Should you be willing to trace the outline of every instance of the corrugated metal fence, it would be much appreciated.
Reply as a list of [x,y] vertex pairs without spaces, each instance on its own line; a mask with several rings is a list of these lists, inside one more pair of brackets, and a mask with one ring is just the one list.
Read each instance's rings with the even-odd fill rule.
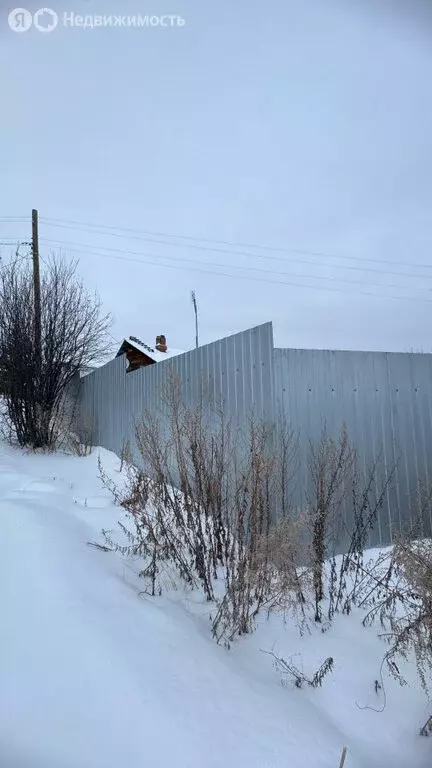
[[394,529],[409,520],[416,507],[422,484],[432,480],[432,406],[431,401],[432,355],[279,349],[273,349],[272,323],[268,323],[126,375],[125,357],[119,357],[82,379],[80,391],[81,413],[87,414],[94,427],[94,442],[119,454],[127,440],[134,446],[135,426],[144,410],[163,412],[162,392],[173,370],[181,378],[184,400],[192,407],[204,387],[211,402],[222,403],[226,414],[244,424],[253,411],[255,418],[279,425],[283,415],[298,438],[298,463],[296,505],[301,506],[307,494],[307,468],[310,443],[319,440],[324,425],[329,436],[337,438],[344,423],[356,449],[360,468],[366,471],[376,460],[382,476],[396,465],[394,481],[388,491],[387,497],[372,544],[390,543]]
[[272,323],[265,324],[204,346],[154,365],[126,374],[126,363],[124,355],[115,359],[82,379],[81,388],[81,412],[87,415],[94,426],[95,442],[119,455],[126,440],[133,446],[135,439],[135,427],[144,410],[156,413],[163,412],[164,407],[162,395],[173,373],[179,375],[182,385],[182,395],[186,404],[193,407],[204,388],[209,402],[223,405],[227,416],[237,419],[240,423],[248,418],[252,409],[257,419],[271,421],[273,417],[273,346]]
[[432,478],[432,355],[404,353],[372,353],[364,352],[274,349],[275,406],[288,416],[291,427],[299,434],[299,456],[298,499],[304,499],[307,489],[307,459],[310,449],[310,441],[317,443],[324,428],[329,436],[336,438],[345,424],[350,442],[355,446],[359,468],[365,475],[376,462],[379,485],[394,469],[394,480],[388,487],[386,502],[371,544],[391,543],[392,532],[413,519],[419,508],[419,501]]

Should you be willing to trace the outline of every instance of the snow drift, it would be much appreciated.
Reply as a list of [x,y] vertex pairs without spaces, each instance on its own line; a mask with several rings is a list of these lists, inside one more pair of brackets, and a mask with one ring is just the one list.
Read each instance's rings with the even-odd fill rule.
[[[276,616],[260,618],[256,633],[232,645],[230,652],[214,643],[209,630],[209,606],[197,593],[173,592],[162,598],[143,596],[138,564],[87,545],[99,539],[100,528],[113,529],[121,515],[97,476],[97,456],[100,452],[105,469],[118,478],[119,459],[105,451],[96,451],[88,458],[29,455],[0,446],[0,534],[3,549],[0,561],[1,617],[0,626],[0,768],[161,768],[235,768],[338,767],[343,744],[349,748],[344,768],[426,768],[432,760],[432,742],[418,737],[418,727],[430,712],[416,680],[414,663],[404,670],[409,684],[403,688],[386,677],[387,705],[381,713],[363,707],[381,708],[383,699],[373,690],[384,650],[375,628],[364,629],[355,614],[337,617],[329,631],[300,636],[295,625]],[[328,656],[334,657],[334,670],[319,689],[283,687],[269,656],[259,651],[273,649],[309,674]]]

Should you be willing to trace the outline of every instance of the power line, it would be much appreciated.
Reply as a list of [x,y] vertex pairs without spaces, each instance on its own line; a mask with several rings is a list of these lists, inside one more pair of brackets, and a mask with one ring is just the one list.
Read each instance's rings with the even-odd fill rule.
[[113,341],[118,345],[122,343],[117,339],[108,331],[107,332],[108,334]]
[[414,290],[430,292],[432,289],[422,286],[405,287],[400,285],[390,284],[373,283],[336,277],[336,278],[325,276],[303,274],[274,270],[267,270],[256,267],[246,267],[229,264],[222,262],[221,263],[172,256],[160,255],[154,253],[138,252],[129,250],[64,241],[58,241],[45,238],[41,240],[51,243],[68,247],[76,247],[93,250],[97,249],[104,252],[108,251],[116,253],[153,258],[162,258],[169,261],[180,262],[184,262],[206,266],[229,268],[238,271],[257,272],[265,274],[272,274],[280,276],[297,277],[304,279],[315,279],[332,283],[337,282],[371,287],[408,290]]
[[6,222],[23,221],[28,222],[28,216],[12,216],[4,217],[0,216],[0,222]]
[[[47,238],[40,238],[45,242],[49,242],[59,245],[65,245],[77,253],[87,253],[101,257],[109,255],[90,250],[94,248],[100,250],[136,256],[142,256],[148,260],[133,259],[136,263],[153,264],[148,258],[152,258],[196,264],[206,267],[211,266],[218,268],[227,268],[238,271],[259,272],[263,274],[273,274],[281,276],[297,277],[308,280],[315,279],[335,283],[335,282],[359,285],[369,285],[382,289],[410,290],[412,288],[393,284],[367,283],[360,281],[316,275],[302,274],[272,270],[264,270],[253,267],[252,268],[223,263],[209,262],[154,254],[99,246],[90,246],[86,244],[65,242],[58,240],[51,240]],[[321,286],[311,286],[285,281],[275,281],[270,282],[317,290],[328,290],[355,294],[355,293],[372,296],[377,296],[380,294],[369,292],[361,292],[345,291],[341,288],[325,288]],[[253,278],[247,275],[230,275],[220,271],[200,270],[194,269],[202,273],[222,275],[228,277],[261,280],[269,282],[269,278]],[[417,300],[413,297],[384,295],[388,298],[411,300]],[[429,289],[422,286],[413,286],[412,290],[429,292]],[[133,261],[124,257],[120,260]],[[380,271],[376,274],[387,274]],[[416,278],[421,275],[411,275]],[[403,273],[394,273],[398,276]],[[7,242],[2,245],[9,245]],[[173,265],[163,265],[168,267]]]
[[[196,267],[186,267],[178,265],[168,264],[161,264],[160,259],[169,258],[158,256],[158,261],[154,261],[117,256],[112,254],[100,253],[90,250],[82,250],[72,247],[68,247],[68,250],[83,255],[93,255],[98,257],[115,259],[121,262],[132,262],[144,265],[150,265],[185,271],[193,271],[209,275],[218,275],[230,278],[248,280],[262,283],[263,282],[282,285],[312,290],[317,290],[335,292],[353,296],[362,295],[379,298],[413,301],[417,303],[432,303],[432,300],[422,299],[417,297],[399,296],[362,291],[348,291],[341,288],[318,286],[311,286],[289,281],[281,281],[257,277],[255,278],[249,275],[239,275],[200,269]],[[314,279],[314,276],[307,276],[307,279]],[[58,243],[61,241],[48,241]],[[206,262],[198,262],[202,265]]]
[[206,252],[210,251],[216,253],[244,256],[248,258],[259,259],[269,261],[279,261],[283,263],[292,262],[290,263],[307,264],[316,267],[325,269],[329,266],[339,269],[378,274],[428,279],[432,280],[432,275],[417,273],[400,272],[392,270],[379,270],[368,267],[364,267],[349,265],[332,265],[322,264],[306,259],[286,258],[274,256],[267,256],[262,254],[250,253],[243,251],[217,248],[188,243],[179,243],[148,237],[123,235],[111,232],[103,232],[94,230],[90,230],[82,227],[71,227],[60,224],[49,224],[48,226],[58,227],[68,229],[85,232],[91,234],[143,241],[161,245],[167,245],[171,247],[184,248],[190,248]]
[[[41,217],[41,221],[51,226],[61,227],[69,229],[74,229],[91,232],[95,234],[107,235],[117,237],[127,237],[117,233],[136,233],[131,239],[147,239],[143,235],[155,237],[163,237],[174,238],[178,240],[190,240],[197,243],[207,243],[254,249],[271,252],[276,252],[288,254],[306,255],[318,257],[362,262],[366,261],[386,265],[390,263],[386,260],[359,256],[335,254],[328,252],[280,247],[206,238],[145,230],[140,230],[101,224],[95,224],[73,220]],[[432,264],[419,264],[392,260],[391,263],[399,266],[432,269]],[[263,257],[257,254],[242,253],[240,255]],[[237,253],[231,250],[226,251],[221,250],[220,252]],[[184,247],[192,247],[192,245],[185,243]],[[167,244],[180,246],[180,244],[170,243]],[[214,250],[212,247],[205,250]],[[97,231],[104,229],[108,231]]]

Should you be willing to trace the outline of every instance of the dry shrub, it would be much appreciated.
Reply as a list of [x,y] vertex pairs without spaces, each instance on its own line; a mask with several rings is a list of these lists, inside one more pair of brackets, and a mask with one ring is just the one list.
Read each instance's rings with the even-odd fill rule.
[[[383,667],[402,685],[407,684],[399,662],[414,659],[421,686],[428,697],[430,696],[432,672],[432,540],[418,538],[418,532],[424,530],[424,518],[430,507],[432,491],[428,489],[419,505],[420,511],[418,519],[408,532],[399,533],[393,546],[367,563],[357,563],[357,579],[352,603],[366,611],[363,621],[364,626],[379,625],[382,630],[380,636],[389,646],[382,660],[379,689],[384,688]],[[432,729],[432,716],[420,730],[426,736]],[[384,689],[384,708],[386,700]]]
[[[328,596],[327,618],[329,623],[337,612],[349,613],[364,585],[367,572],[364,567],[364,552],[369,535],[374,528],[385,501],[389,486],[393,481],[394,469],[389,473],[381,474],[378,460],[361,475],[358,470],[356,453],[349,440],[344,426],[337,440],[329,438],[325,428],[317,445],[310,445],[309,477],[311,486],[306,513],[310,542],[309,560],[313,581],[314,617],[316,622],[323,622],[323,599]],[[342,534],[348,538],[347,547],[338,564],[334,555],[328,558],[338,545]],[[352,522],[348,527],[344,510],[348,510]],[[328,595],[324,594],[326,584]]]
[[[328,594],[328,620],[331,621],[335,613],[341,612],[348,615],[354,605],[363,605],[365,594],[372,590],[372,595],[378,583],[371,576],[374,566],[370,563],[365,563],[364,555],[368,537],[374,528],[384,504],[388,490],[394,478],[394,469],[379,481],[378,462],[376,462],[367,470],[363,482],[359,477],[355,463],[350,481],[350,495],[353,524],[349,534],[349,544],[338,565],[335,556],[330,561],[330,570]],[[372,588],[369,579],[372,578]]]
[[[129,541],[124,547],[115,547],[123,553],[143,556],[146,564],[142,574],[148,580],[150,594],[159,594],[167,582],[178,576],[190,587],[201,587],[208,601],[216,605],[211,626],[216,640],[228,643],[235,637],[252,630],[255,618],[260,610],[294,606],[303,600],[302,576],[297,568],[300,524],[289,519],[289,488],[294,439],[287,429],[276,431],[251,417],[247,431],[241,431],[225,414],[222,408],[204,406],[204,398],[194,410],[185,407],[177,380],[172,380],[164,398],[166,412],[163,419],[146,412],[135,433],[142,469],[138,470],[129,465],[126,489],[121,492],[105,477],[118,502],[130,513],[134,526],[133,532],[122,528]],[[276,523],[276,505],[280,516]]]
[[75,455],[81,457],[85,457],[91,454],[94,443],[94,426],[90,414],[81,411],[77,418],[73,418],[73,423],[67,431],[64,441],[67,448]]
[[291,487],[297,459],[297,439],[281,419],[276,429],[251,417],[247,429],[242,429],[225,415],[223,408],[211,407],[202,396],[194,410],[185,406],[178,379],[172,379],[164,395],[165,414],[145,413],[135,433],[141,469],[133,467],[130,449],[121,458],[126,468],[126,485],[121,490],[101,473],[119,503],[130,513],[134,531],[121,526],[127,542],[118,546],[110,539],[109,544],[125,555],[141,556],[146,562],[142,574],[152,595],[158,594],[179,577],[191,588],[201,588],[207,600],[215,605],[212,616],[212,632],[217,641],[229,644],[234,638],[252,631],[259,611],[294,611],[301,630],[308,625],[312,594],[315,619],[321,621],[325,587],[325,561],[329,548],[344,525],[343,506],[349,492],[353,503],[355,524],[348,553],[338,575],[334,561],[329,587],[329,621],[336,611],[346,608],[351,598],[347,593],[346,571],[361,568],[363,548],[367,533],[374,524],[385,492],[373,503],[374,470],[363,487],[355,472],[355,456],[344,429],[336,442],[324,433],[317,447],[311,446],[310,473],[312,492],[307,510],[294,516],[291,507]]
[[224,638],[228,640],[251,631],[256,617],[261,610],[287,609],[300,607],[304,602],[302,580],[298,566],[300,558],[301,536],[301,520],[294,520],[288,513],[275,521],[273,513],[276,489],[280,484],[286,467],[276,444],[272,452],[268,452],[269,435],[265,426],[250,422],[247,450],[243,454],[246,458],[235,471],[233,481],[233,506],[226,527],[229,532],[230,545],[224,567],[225,594],[219,602],[217,611],[213,621],[213,633],[218,640]]
[[325,677],[333,671],[334,661],[332,657],[328,657],[320,666],[313,675],[308,676],[295,665],[292,659],[287,660],[271,651],[262,651],[273,657],[273,665],[275,669],[281,677],[282,684],[286,686],[289,680],[293,680],[295,687],[302,688],[307,685],[313,688],[321,687]]
[[324,597],[324,566],[330,541],[334,541],[340,531],[343,507],[348,491],[348,481],[352,473],[355,461],[355,453],[349,442],[346,430],[342,429],[338,442],[331,439],[324,430],[317,445],[311,444],[310,451],[309,474],[312,488],[307,504],[311,543],[311,562],[313,574],[313,581],[315,608],[315,621],[321,622],[322,616],[321,603]]
[[377,600],[367,615],[366,622],[369,623],[377,618],[387,631],[383,638],[391,645],[384,658],[390,671],[403,685],[405,681],[397,665],[397,657],[406,659],[412,654],[415,659],[418,675],[423,689],[429,696],[432,673],[432,542],[428,540],[413,540],[408,536],[401,535],[396,542],[383,579],[384,586],[379,593],[381,599]]

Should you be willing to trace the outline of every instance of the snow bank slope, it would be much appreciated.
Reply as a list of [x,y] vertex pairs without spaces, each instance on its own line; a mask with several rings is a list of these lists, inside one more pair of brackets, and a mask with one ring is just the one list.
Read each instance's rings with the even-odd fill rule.
[[[345,768],[424,768],[432,762],[432,743],[415,735],[417,726],[428,710],[420,693],[388,684],[389,703],[382,714],[358,709],[356,702],[380,706],[372,687],[383,650],[373,631],[362,630],[355,618],[340,619],[329,633],[300,638],[295,628],[275,620],[263,621],[256,634],[237,644],[230,652],[217,646],[210,637],[207,605],[194,605],[179,594],[157,599],[139,597],[140,583],[130,563],[86,545],[102,527],[112,528],[119,516],[98,479],[95,454],[88,458],[27,456],[0,445],[0,605],[0,768],[247,768],[337,768],[343,743],[349,745]],[[296,664],[312,672],[327,655],[335,656],[335,671],[319,690],[284,689],[262,649],[270,650],[274,643],[283,656],[295,655]],[[115,476],[119,460],[102,450],[103,463]]]

